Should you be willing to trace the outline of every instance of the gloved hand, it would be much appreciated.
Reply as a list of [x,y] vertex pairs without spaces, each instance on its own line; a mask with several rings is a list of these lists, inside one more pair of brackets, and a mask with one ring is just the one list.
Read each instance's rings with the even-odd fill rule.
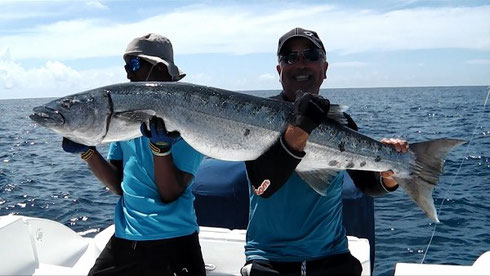
[[65,152],[72,153],[78,153],[82,154],[82,159],[86,160],[92,156],[95,150],[95,146],[88,146],[74,142],[67,138],[63,137],[62,143],[62,147]]
[[150,147],[153,153],[158,156],[164,156],[169,154],[172,146],[180,137],[180,133],[176,131],[168,132],[166,129],[164,121],[160,117],[153,116],[149,122],[149,131],[146,123],[142,123],[140,130],[142,134],[150,139]]
[[296,94],[296,99],[294,103],[292,118],[289,123],[302,129],[309,134],[320,124],[326,119],[330,108],[330,104],[329,100],[322,97],[321,96],[302,92],[300,89]]

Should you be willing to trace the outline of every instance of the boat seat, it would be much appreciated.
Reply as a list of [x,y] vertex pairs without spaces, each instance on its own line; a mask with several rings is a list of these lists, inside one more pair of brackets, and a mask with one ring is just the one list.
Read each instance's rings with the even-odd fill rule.
[[66,226],[57,222],[45,219],[24,217],[23,219],[29,227],[33,245],[39,257],[39,262],[45,264],[69,267],[73,267],[76,263],[85,252],[88,246],[88,241]]
[[[199,236],[203,257],[205,263],[208,276],[239,276],[241,267],[245,264],[245,256],[244,251],[246,230],[231,230],[222,228],[206,227],[201,226]],[[370,247],[368,239],[348,236],[348,241],[349,249],[354,257],[360,261],[363,269],[362,275],[367,276],[371,275],[370,262]],[[235,256],[232,258],[229,256]]]
[[1,268],[2,274],[9,275],[32,275],[38,266],[37,255],[33,248],[28,225],[18,216],[4,216],[0,218],[0,243],[2,246],[2,250],[0,250],[0,259],[3,263],[10,265]]
[[[57,222],[45,219],[11,215],[1,217],[0,222],[0,244],[4,247],[0,251],[0,258],[3,263],[8,263],[8,267],[1,267],[2,274],[9,275],[43,275],[47,271],[52,274],[67,275],[69,271],[73,272],[73,268],[85,253],[89,247],[89,240],[82,237],[69,228]],[[94,250],[93,257],[89,260],[85,258],[84,262],[92,262],[100,251]],[[84,267],[88,266],[84,263]]]

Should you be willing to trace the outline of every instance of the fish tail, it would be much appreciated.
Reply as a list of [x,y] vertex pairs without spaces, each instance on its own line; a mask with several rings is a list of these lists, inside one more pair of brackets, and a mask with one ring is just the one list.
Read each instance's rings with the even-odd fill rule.
[[439,221],[432,196],[433,190],[439,179],[443,167],[444,159],[448,153],[450,151],[455,147],[465,143],[465,140],[442,138],[444,139],[439,139],[410,144],[410,149],[415,153],[415,164],[412,165],[410,178],[396,178],[397,182],[404,187],[405,192],[411,197],[413,201],[419,205],[429,218],[438,223]]

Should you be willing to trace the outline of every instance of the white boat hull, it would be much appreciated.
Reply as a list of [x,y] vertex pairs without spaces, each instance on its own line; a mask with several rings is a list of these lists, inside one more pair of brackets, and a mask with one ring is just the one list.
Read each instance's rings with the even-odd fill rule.
[[[57,222],[45,219],[10,215],[0,217],[0,275],[86,275],[114,232],[113,225],[102,231],[93,238],[84,238],[69,228]],[[207,272],[207,275],[240,275],[240,269],[245,262],[244,248],[245,240],[245,230],[230,230],[221,228],[201,227],[199,237]],[[360,260],[363,267],[363,275],[370,275],[370,249],[368,240],[349,237],[349,248],[354,256]]]
[[407,263],[397,263],[395,267],[395,271],[394,276],[433,276],[437,275],[454,276],[469,275],[473,276],[482,275],[490,276],[490,251],[483,254],[470,266],[458,265],[425,264]]

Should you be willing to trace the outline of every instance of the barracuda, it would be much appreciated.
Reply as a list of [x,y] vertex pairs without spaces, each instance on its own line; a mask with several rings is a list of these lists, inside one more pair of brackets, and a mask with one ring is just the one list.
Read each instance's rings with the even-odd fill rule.
[[[197,150],[206,155],[218,159],[234,161],[253,160],[262,154],[279,136],[288,120],[292,110],[292,103],[252,96],[211,87],[202,86],[186,83],[165,83],[139,82],[112,85],[64,97],[35,108],[30,118],[40,124],[76,142],[94,146],[104,143],[131,139],[140,136],[140,124],[155,115],[164,119],[168,131],[179,131],[183,139]],[[406,192],[432,220],[439,222],[432,197],[432,192],[442,170],[443,160],[450,150],[465,142],[458,139],[441,139],[411,144],[407,154],[398,153],[393,148],[341,125],[342,113],[338,105],[332,105],[328,117],[310,136],[305,150],[306,155],[297,167],[297,173],[314,189],[323,196],[327,192],[329,179],[340,170],[394,171],[396,179]]]

